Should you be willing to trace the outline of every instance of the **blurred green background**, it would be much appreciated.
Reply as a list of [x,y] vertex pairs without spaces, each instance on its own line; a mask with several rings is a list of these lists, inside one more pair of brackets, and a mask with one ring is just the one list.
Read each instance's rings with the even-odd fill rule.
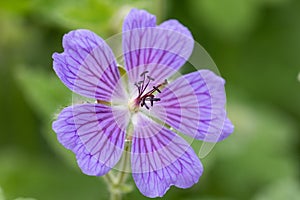
[[[18,197],[31,197],[38,200],[93,200],[108,199],[109,195],[102,180],[95,177],[89,177],[81,173],[77,166],[72,153],[66,150],[57,142],[55,134],[51,129],[51,123],[57,111],[71,103],[72,95],[56,76],[52,68],[52,52],[62,52],[62,35],[72,29],[87,28],[106,38],[121,31],[122,19],[132,7],[143,8],[157,15],[160,22],[169,18],[176,18],[191,30],[196,41],[203,45],[215,61],[222,75],[227,81],[226,87],[228,102],[227,108],[230,117],[235,125],[235,132],[226,140],[216,145],[212,152],[202,160],[205,171],[199,183],[192,188],[183,190],[172,187],[162,199],[213,200],[283,200],[300,200],[299,162],[300,156],[300,83],[297,77],[300,72],[300,0],[176,0],[153,1],[131,0],[80,0],[76,1],[68,0],[0,0],[0,183],[0,200],[12,200]],[[146,199],[135,189],[124,199]]]

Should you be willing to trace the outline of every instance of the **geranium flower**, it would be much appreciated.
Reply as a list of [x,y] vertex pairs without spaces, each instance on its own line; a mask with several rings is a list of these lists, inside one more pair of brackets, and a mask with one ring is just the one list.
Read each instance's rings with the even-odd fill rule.
[[97,103],[89,103],[73,105],[62,110],[57,119],[53,124],[53,129],[57,134],[58,140],[64,147],[73,151],[76,155],[77,162],[83,173],[95,176],[101,176],[109,172],[119,161],[124,150],[125,143],[131,144],[131,165],[133,178],[138,188],[143,195],[150,197],[163,196],[172,184],[180,188],[187,188],[198,182],[203,171],[203,167],[194,151],[186,141],[176,133],[182,133],[200,140],[212,142],[220,141],[233,132],[233,126],[226,116],[224,80],[209,70],[202,70],[181,76],[174,81],[170,82],[181,66],[187,61],[193,50],[194,41],[190,31],[176,20],[168,20],[157,26],[155,17],[143,10],[132,9],[125,19],[123,26],[123,52],[125,64],[125,70],[120,70],[112,51],[105,41],[94,33],[88,30],[79,30],[71,31],[63,37],[64,53],[53,53],[55,72],[64,84],[72,91],[86,97],[95,99]]

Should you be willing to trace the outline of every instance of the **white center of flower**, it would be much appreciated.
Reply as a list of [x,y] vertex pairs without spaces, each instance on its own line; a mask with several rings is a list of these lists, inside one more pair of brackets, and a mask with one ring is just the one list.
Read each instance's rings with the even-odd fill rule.
[[135,113],[139,111],[139,105],[137,101],[135,100],[137,99],[131,99],[128,103],[128,107],[130,111],[130,112]]

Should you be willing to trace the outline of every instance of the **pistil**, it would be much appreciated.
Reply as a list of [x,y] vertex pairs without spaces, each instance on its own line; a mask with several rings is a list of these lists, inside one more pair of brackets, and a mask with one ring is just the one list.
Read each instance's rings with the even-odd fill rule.
[[146,93],[145,92],[150,82],[155,80],[155,79],[145,74],[149,73],[147,70],[140,75],[141,76],[143,80],[135,83],[136,88],[137,86],[138,92],[138,97],[129,103],[129,107],[133,112],[137,112],[139,108],[144,106],[146,109],[150,109],[149,104],[148,106],[147,102],[151,102],[150,103],[151,108],[154,104],[154,102],[157,102],[161,100],[160,98],[156,98],[154,94],[156,92],[161,93],[161,92],[160,88],[167,84],[167,80],[163,83],[153,87],[151,90]]

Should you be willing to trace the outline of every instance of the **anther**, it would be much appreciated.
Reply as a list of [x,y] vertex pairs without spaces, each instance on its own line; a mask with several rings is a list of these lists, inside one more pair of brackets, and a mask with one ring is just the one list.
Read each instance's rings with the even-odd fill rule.
[[161,93],[161,92],[158,87],[154,86],[153,87],[157,92]]
[[148,71],[143,71],[145,72],[141,73],[140,77],[141,75],[141,77],[150,72]]
[[[160,98],[155,98],[155,97],[153,93],[157,91],[159,93],[161,93],[160,87],[162,87],[167,84],[167,80],[165,79],[164,83],[160,84],[156,86],[151,86],[154,88],[146,92],[145,92],[151,81],[154,81],[155,79],[148,75],[146,76],[147,73],[149,73],[149,71],[145,71],[139,76],[143,77],[141,81],[137,82],[134,85],[137,87],[138,91],[138,96],[135,101],[136,102],[135,105],[138,106],[144,107],[147,109],[151,108],[150,107],[147,103],[148,102],[150,102],[151,107],[153,107],[154,103],[161,100]],[[146,82],[146,78],[148,79]]]
[[147,76],[148,79],[152,81],[156,80],[155,79],[149,76]]

